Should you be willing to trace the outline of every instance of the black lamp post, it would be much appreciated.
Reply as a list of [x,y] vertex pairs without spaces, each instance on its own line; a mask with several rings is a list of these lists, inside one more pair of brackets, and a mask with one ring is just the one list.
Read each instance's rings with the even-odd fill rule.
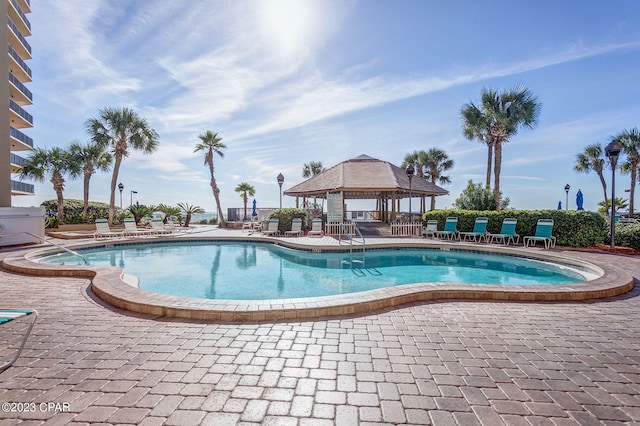
[[565,210],[568,210],[568,194],[570,189],[570,185],[568,184],[566,184],[564,188],[564,189],[566,193],[566,199]]
[[406,173],[409,179],[409,204],[410,222],[412,218],[412,209],[411,204],[412,192],[411,194],[412,186],[412,179],[415,172],[415,167],[411,164],[409,164],[406,168]]
[[133,203],[132,199],[133,194],[137,194],[139,192],[132,190],[130,192],[130,204],[132,207]]
[[281,172],[277,177],[277,181],[279,185],[279,193],[280,205],[280,209],[282,209],[282,186],[284,181],[284,177]]
[[621,143],[616,139],[614,139],[606,146],[605,151],[606,156],[608,157],[611,165],[612,173],[612,180],[611,211],[610,224],[611,232],[611,248],[615,248],[615,169],[616,171],[618,157],[623,147]]
[[118,188],[120,192],[120,207],[122,210],[122,194],[124,187],[125,186],[121,183],[119,183],[118,186]]

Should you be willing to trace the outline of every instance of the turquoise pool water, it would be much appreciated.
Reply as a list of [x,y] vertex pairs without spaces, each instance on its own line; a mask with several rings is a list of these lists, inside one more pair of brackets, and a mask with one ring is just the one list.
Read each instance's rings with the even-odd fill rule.
[[[522,258],[470,252],[429,250],[368,250],[363,260],[362,254],[336,253],[314,253],[289,249],[267,243],[243,242],[171,242],[167,243],[144,243],[79,250],[90,264],[117,266],[138,277],[140,288],[160,293],[179,296],[215,299],[253,300],[314,297],[357,292],[406,284],[426,282],[459,282],[475,284],[531,285],[567,284],[585,281],[585,276],[576,270],[564,266]],[[82,259],[65,253],[38,259],[41,263],[75,265],[83,265]]]

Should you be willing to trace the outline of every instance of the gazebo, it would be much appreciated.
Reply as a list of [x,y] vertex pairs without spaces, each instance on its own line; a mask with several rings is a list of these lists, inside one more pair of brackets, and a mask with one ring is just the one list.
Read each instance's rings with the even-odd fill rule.
[[375,219],[389,223],[394,219],[399,211],[399,201],[404,198],[413,197],[419,197],[423,198],[422,206],[425,206],[424,197],[446,195],[448,191],[415,175],[411,181],[405,170],[388,162],[373,158],[367,155],[362,155],[340,163],[313,177],[284,191],[285,195],[296,197],[296,206],[299,207],[299,199],[316,198],[326,199],[329,194],[342,194],[342,199],[371,199],[376,201]]

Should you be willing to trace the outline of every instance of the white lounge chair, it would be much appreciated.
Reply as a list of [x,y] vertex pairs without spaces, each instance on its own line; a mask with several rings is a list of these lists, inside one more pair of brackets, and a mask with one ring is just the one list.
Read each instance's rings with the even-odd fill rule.
[[107,219],[95,219],[96,230],[93,235],[94,239],[105,238],[110,238],[123,236],[125,234],[121,231],[112,231],[109,226]]
[[124,221],[125,229],[124,234],[128,236],[136,236],[151,235],[151,231],[147,230],[138,229],[135,220],[130,218],[125,218]]
[[30,325],[25,333],[20,346],[15,356],[10,361],[0,364],[0,373],[14,364],[22,352],[26,342],[36,321],[38,314],[36,310],[0,309],[0,326],[23,316],[27,316],[32,315],[32,319]]
[[313,237],[320,237],[324,236],[324,232],[322,228],[322,219],[320,218],[316,218],[312,220],[312,229],[308,232],[308,236]]
[[294,218],[292,221],[292,229],[287,231],[285,231],[285,236],[300,236],[304,234],[302,230],[302,220],[299,218]]
[[164,235],[171,234],[174,232],[170,229],[165,228],[164,224],[162,220],[162,219],[157,218],[159,219],[152,219],[151,224],[151,232],[158,235]]
[[279,224],[279,219],[269,219],[268,229],[262,231],[263,235],[270,236],[275,236],[280,235]]
[[427,222],[427,226],[423,227],[423,231],[422,233],[424,237],[435,237],[438,230],[437,228],[438,224],[437,220],[428,220]]

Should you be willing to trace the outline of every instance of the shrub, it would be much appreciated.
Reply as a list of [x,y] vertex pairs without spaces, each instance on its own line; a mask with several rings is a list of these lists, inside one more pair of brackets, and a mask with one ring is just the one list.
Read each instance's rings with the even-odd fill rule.
[[[93,224],[97,218],[108,218],[108,204],[99,202],[89,202],[86,221],[82,218],[83,201],[74,199],[64,199],[64,224],[82,224],[84,223]],[[114,214],[114,222],[117,224],[122,223],[127,214],[126,210],[115,207]],[[57,211],[57,200],[50,200],[40,203],[46,210]],[[55,223],[57,228],[57,219],[51,219],[51,223]]]
[[437,210],[428,212],[423,215],[423,222],[426,227],[426,220],[438,219],[438,228],[443,229],[447,217],[451,216],[458,217],[458,231],[468,231],[472,230],[476,217],[488,217],[487,231],[491,233],[499,233],[503,219],[508,218],[514,218],[518,220],[516,231],[521,237],[534,235],[538,219],[554,219],[553,233],[556,237],[558,245],[582,247],[603,243],[605,220],[602,215],[593,212],[556,210],[538,210],[532,211],[524,210],[481,211],[467,210]]
[[269,219],[275,218],[279,220],[279,229],[282,234],[286,231],[291,229],[293,218],[301,218],[304,225],[306,222],[306,214],[305,210],[300,209],[296,208],[283,208],[272,211],[269,216]]
[[[622,246],[640,250],[640,223],[629,223],[619,222],[615,224],[615,242],[617,246]],[[610,237],[609,226],[606,231],[607,235],[606,242],[610,243]]]

